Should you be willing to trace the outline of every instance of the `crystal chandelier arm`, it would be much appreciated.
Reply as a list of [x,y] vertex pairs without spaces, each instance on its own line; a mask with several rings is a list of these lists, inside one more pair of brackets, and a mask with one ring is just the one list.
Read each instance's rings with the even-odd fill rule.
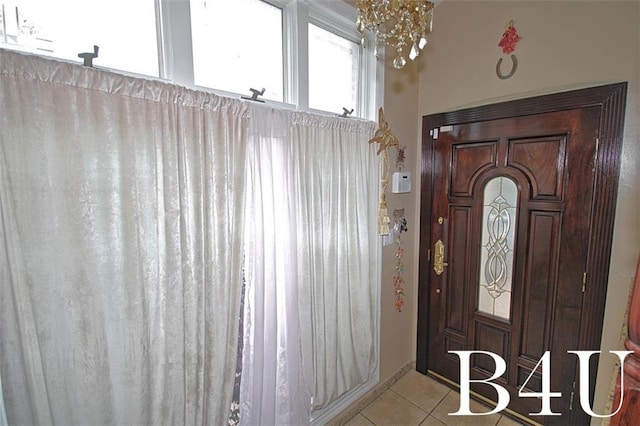
[[358,13],[356,24],[357,29],[361,35],[368,30],[374,33],[377,44],[388,45],[396,49],[397,55],[393,62],[394,68],[402,68],[406,63],[405,47],[409,47],[408,57],[413,61],[426,44],[426,36],[431,31],[432,25],[433,9],[436,3],[426,0],[359,0],[356,6]]

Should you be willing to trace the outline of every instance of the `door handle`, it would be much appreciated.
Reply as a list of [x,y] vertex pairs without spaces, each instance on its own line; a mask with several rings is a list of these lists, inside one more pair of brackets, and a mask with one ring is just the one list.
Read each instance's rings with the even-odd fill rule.
[[434,249],[434,270],[437,275],[441,275],[443,272],[445,267],[448,266],[448,263],[444,261],[445,247],[443,242],[439,239],[435,244]]

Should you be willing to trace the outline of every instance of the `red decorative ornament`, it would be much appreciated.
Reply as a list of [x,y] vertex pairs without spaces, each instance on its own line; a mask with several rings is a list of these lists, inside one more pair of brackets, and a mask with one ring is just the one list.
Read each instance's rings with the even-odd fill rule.
[[498,46],[502,48],[503,53],[510,54],[515,50],[516,44],[522,39],[518,34],[516,29],[514,25],[515,24],[512,19],[509,23],[508,28],[504,32]]

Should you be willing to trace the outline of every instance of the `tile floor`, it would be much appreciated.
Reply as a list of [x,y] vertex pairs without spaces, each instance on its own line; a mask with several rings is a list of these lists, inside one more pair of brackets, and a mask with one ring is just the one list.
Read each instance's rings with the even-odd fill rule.
[[[411,370],[347,423],[346,426],[380,426],[384,425],[395,426],[463,426],[467,425],[478,426],[515,426],[521,424],[507,417],[499,414],[484,416],[449,416],[448,413],[457,411],[459,407],[459,394],[455,391],[431,378]],[[472,412],[490,411],[491,410],[472,400],[470,406]]]

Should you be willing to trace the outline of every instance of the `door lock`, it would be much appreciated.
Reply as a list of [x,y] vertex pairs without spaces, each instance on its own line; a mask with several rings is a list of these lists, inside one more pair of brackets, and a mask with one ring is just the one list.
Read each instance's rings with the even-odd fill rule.
[[435,244],[434,249],[434,270],[437,275],[441,275],[443,272],[445,267],[448,266],[448,263],[444,261],[445,246],[442,240],[438,240]]

